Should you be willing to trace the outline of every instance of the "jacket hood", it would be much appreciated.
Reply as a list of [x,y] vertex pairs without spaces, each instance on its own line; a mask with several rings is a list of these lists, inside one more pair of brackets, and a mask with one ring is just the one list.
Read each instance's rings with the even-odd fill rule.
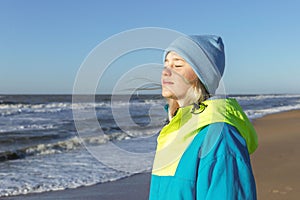
[[[224,122],[234,126],[245,140],[247,144],[248,152],[251,154],[256,150],[258,145],[258,141],[257,134],[252,124],[237,101],[232,98],[227,98],[223,99],[209,99],[203,102],[199,106],[193,105],[179,108],[176,115],[165,128],[168,129],[168,132],[172,132],[177,130],[181,127],[188,123],[190,127],[195,127],[192,129],[201,129],[206,126],[213,123],[220,122]],[[163,134],[164,130],[163,128],[161,134]]]

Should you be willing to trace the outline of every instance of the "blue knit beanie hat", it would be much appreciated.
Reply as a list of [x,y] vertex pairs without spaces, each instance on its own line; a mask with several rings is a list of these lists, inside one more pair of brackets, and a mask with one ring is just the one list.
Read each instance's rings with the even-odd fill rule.
[[210,94],[214,94],[219,85],[220,80],[223,74],[225,66],[225,61],[224,46],[221,37],[212,35],[195,35],[191,36],[182,36],[173,41],[170,45],[165,51],[165,58],[168,52],[173,51],[180,55],[185,61],[189,63],[206,89]]

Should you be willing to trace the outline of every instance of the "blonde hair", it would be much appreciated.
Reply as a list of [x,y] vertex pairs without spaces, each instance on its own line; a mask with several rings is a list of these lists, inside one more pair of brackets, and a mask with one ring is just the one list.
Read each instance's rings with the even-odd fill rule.
[[[187,95],[185,99],[184,105],[199,104],[209,98],[210,96],[209,94],[202,83],[201,83],[199,79],[197,78],[196,80],[192,82],[192,88],[191,86],[187,92]],[[171,120],[176,114],[176,112],[179,107],[179,105],[176,100],[172,99],[167,99],[169,106],[168,112],[169,120]]]

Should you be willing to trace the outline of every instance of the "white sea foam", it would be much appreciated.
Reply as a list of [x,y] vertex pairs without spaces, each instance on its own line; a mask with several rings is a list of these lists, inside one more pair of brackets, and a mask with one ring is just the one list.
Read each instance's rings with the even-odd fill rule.
[[255,119],[260,118],[266,115],[273,114],[281,112],[283,112],[287,111],[300,109],[300,104],[296,105],[285,106],[279,107],[275,107],[267,109],[251,110],[246,110],[245,112],[250,119]]
[[82,147],[82,145],[80,139],[77,137],[73,137],[73,138],[62,141],[56,142],[57,143],[44,144],[40,144],[32,147],[26,148],[26,150],[25,151],[27,155],[42,155],[51,154],[60,153],[68,151],[77,149],[81,147]]
[[234,98],[238,100],[256,100],[271,99],[275,99],[282,98],[286,99],[293,98],[300,98],[300,94],[285,94],[281,95],[273,94],[263,95],[263,94],[261,95],[247,95],[235,96]]
[[[150,171],[152,163],[152,158],[140,157],[144,161],[140,164],[138,160],[132,160],[127,157],[118,156],[118,154],[110,151],[105,147],[106,143],[101,146],[103,151],[99,152],[98,151],[100,160],[95,159],[92,155],[83,148],[73,147],[80,144],[79,138],[74,138],[63,143],[59,143],[48,145],[40,145],[28,149],[28,153],[34,153],[36,156],[28,156],[23,159],[13,160],[0,163],[1,172],[0,177],[1,186],[0,191],[0,196],[8,196],[31,193],[60,190],[68,188],[74,188],[82,186],[86,186],[109,181],[113,181],[136,173]],[[116,148],[122,147],[134,152],[138,149],[143,149],[148,148],[149,144],[145,143],[139,143],[134,145],[128,140],[122,140],[130,142],[117,145]],[[96,143],[102,143],[102,141],[95,137],[86,139],[92,145]],[[55,146],[73,151],[55,152],[56,153],[50,151]],[[105,165],[101,161],[101,157],[106,158]],[[120,168],[125,169],[124,171],[117,170]],[[112,165],[107,165],[110,160]],[[147,141],[152,142],[151,146],[154,146],[153,141]],[[131,172],[133,168],[135,172]]]
[[126,102],[122,101],[112,102],[95,102],[71,103],[64,102],[58,103],[54,103],[32,104],[21,103],[11,104],[12,103],[4,104],[0,104],[0,112],[2,116],[17,114],[24,112],[29,113],[41,113],[45,112],[50,113],[60,112],[66,110],[79,110],[100,108],[102,109],[106,108],[110,108],[112,106],[115,108],[128,108],[130,104],[131,105],[137,106],[141,106],[143,107],[147,105],[151,105],[155,106],[164,103],[160,100],[147,100],[143,102]]
[[28,124],[24,125],[8,125],[4,126],[0,129],[0,133],[11,132],[29,130],[48,130],[57,128],[57,126],[53,124],[43,124],[39,125],[35,124]]
[[300,109],[300,95],[296,94],[290,94],[286,95],[265,95],[245,96],[241,96],[235,97],[239,102],[244,109],[249,118],[253,119],[262,117],[266,115],[281,112],[298,109]]
[[[117,171],[109,168],[94,159],[90,154],[85,151],[68,152],[64,154],[54,154],[43,156],[28,157],[25,159],[9,161],[6,163],[0,163],[0,167],[7,170],[1,170],[0,177],[1,183],[0,196],[7,196],[48,191],[62,190],[68,188],[75,188],[81,186],[86,186],[98,183],[116,180],[129,175],[128,173]],[[9,167],[4,167],[9,165]]]

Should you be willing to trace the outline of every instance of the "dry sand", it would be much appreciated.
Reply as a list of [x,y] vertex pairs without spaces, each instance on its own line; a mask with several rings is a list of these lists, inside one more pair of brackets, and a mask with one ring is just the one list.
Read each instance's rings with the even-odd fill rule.
[[[298,200],[300,197],[300,156],[300,110],[270,115],[254,121],[254,125],[259,137],[259,146],[257,150],[251,157],[253,169],[256,181],[258,198],[260,200]],[[44,200],[73,199],[83,199],[87,200],[91,199],[110,200],[123,200],[135,199],[140,200],[147,199],[149,190],[150,174],[139,174],[134,176],[116,181],[92,186],[53,192],[48,192],[37,194],[24,195],[13,197],[7,197],[2,199],[21,200],[35,200],[39,199]]]
[[296,200],[300,199],[300,123],[300,110],[292,111],[266,116],[253,122],[259,137],[259,146],[256,152],[251,156],[252,164],[257,186],[258,199],[267,200]]

